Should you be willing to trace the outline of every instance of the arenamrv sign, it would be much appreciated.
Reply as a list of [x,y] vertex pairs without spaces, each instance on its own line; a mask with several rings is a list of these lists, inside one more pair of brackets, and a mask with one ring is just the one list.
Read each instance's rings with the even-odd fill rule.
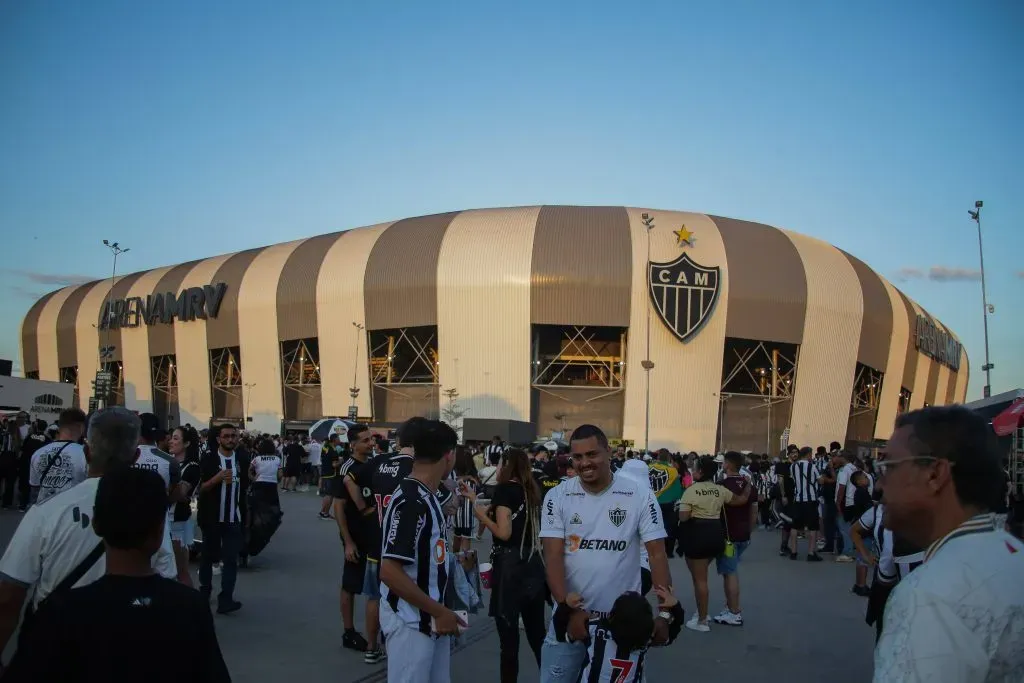
[[99,325],[100,329],[132,328],[143,325],[168,324],[175,320],[186,321],[201,319],[216,318],[227,287],[226,282],[183,289],[178,295],[172,292],[150,294],[145,297],[132,297],[106,301],[101,309]]
[[918,315],[916,329],[916,347],[922,353],[955,370],[959,370],[962,345],[946,332],[940,328],[930,319],[922,315]]

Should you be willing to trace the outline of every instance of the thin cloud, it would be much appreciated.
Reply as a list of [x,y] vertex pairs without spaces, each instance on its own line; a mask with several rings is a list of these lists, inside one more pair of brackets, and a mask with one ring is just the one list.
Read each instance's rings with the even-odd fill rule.
[[1021,279],[1024,279],[1024,271],[1017,271],[1016,276]]
[[980,270],[956,267],[937,266],[933,266],[929,269],[928,276],[930,280],[942,282],[975,281],[980,280],[981,276]]
[[[926,271],[921,268],[908,266],[900,268],[896,273],[896,279],[901,282],[912,280],[926,279],[937,282],[953,282],[976,281],[980,280],[980,270],[967,268],[936,265],[929,267]],[[1024,270],[1018,276],[1024,278]]]
[[919,279],[924,277],[924,271],[919,268],[913,267],[901,267],[896,274],[896,278],[898,281],[905,282],[911,279]]
[[95,280],[94,276],[75,274],[59,274],[45,273],[36,271],[13,269],[5,269],[10,273],[17,275],[35,284],[67,286],[81,284]]

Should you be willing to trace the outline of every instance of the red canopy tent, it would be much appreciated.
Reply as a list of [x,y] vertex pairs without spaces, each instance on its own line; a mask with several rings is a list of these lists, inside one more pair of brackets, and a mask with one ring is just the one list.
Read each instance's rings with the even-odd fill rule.
[[1024,419],[1024,398],[1018,398],[1016,401],[992,420],[992,426],[996,435],[1001,437],[1010,435],[1014,433]]

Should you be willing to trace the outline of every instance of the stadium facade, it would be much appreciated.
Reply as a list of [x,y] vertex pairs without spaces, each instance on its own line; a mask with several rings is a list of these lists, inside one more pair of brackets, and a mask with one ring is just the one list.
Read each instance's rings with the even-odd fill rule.
[[[786,433],[791,443],[865,442],[888,437],[896,414],[909,409],[964,401],[968,377],[967,355],[952,332],[858,258],[812,237],[758,223],[693,213],[618,207],[538,206],[464,211],[412,218],[209,258],[64,288],[34,303],[22,324],[22,365],[27,377],[75,383],[77,400],[85,408],[98,370],[110,370],[111,401],[165,415],[171,423],[244,420],[250,428],[273,432],[351,410],[377,424],[393,424],[415,414],[461,417],[467,439],[498,433],[519,441],[593,421],[612,435],[642,444],[649,428],[650,446],[710,452],[717,448],[775,450]],[[649,416],[645,362],[649,357]]]

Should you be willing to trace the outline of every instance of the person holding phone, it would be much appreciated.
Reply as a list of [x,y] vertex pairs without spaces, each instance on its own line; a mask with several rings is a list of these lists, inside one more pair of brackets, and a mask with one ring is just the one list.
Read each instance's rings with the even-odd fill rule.
[[453,468],[457,435],[447,424],[431,419],[423,424],[413,442],[413,463],[410,475],[402,480],[392,497],[383,517],[380,573],[381,587],[380,622],[388,643],[388,683],[448,683],[450,679],[450,635],[457,635],[466,622],[445,606],[445,595],[448,582],[448,553],[446,516],[437,497],[438,488]]

